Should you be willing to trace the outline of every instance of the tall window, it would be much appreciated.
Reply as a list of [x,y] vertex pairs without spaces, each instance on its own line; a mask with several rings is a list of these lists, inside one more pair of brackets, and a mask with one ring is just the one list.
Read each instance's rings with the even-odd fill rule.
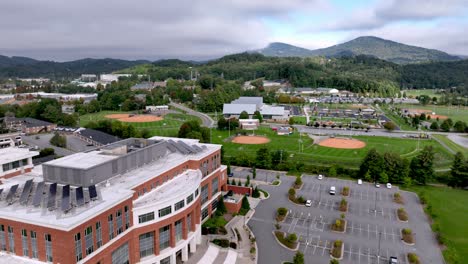
[[161,264],[171,264],[171,256],[170,256],[168,257],[167,257],[161,260],[160,263]]
[[4,225],[0,225],[0,250],[5,251],[6,251],[6,244],[5,231],[5,227]]
[[46,253],[46,260],[49,262],[53,262],[52,242],[52,239],[50,234],[45,234]]
[[195,191],[195,196],[196,198],[199,194],[199,190],[198,187]]
[[101,224],[102,223],[98,222],[96,224],[96,237],[97,243],[96,241],[97,247],[98,248],[102,246],[102,233]]
[[114,237],[114,231],[113,216],[111,213],[108,217],[109,234],[109,240],[112,240]]
[[138,216],[139,222],[139,223],[143,223],[145,222],[154,220],[154,212],[149,212],[151,213],[148,213],[141,215]]
[[171,213],[172,209],[171,210],[171,206],[170,206],[163,208],[158,211],[159,215],[160,218],[165,216]]
[[219,181],[218,178],[214,178],[212,182],[212,195],[216,194],[218,191],[218,185]]
[[116,214],[117,230],[117,235],[121,234],[123,231],[123,224],[122,215],[122,211],[123,210],[119,209]]
[[125,243],[125,244],[119,247],[119,248],[112,252],[112,264],[129,264],[129,250],[128,243]]
[[182,200],[178,202],[174,205],[174,210],[177,211],[181,209],[185,206],[185,200]]
[[139,240],[140,256],[142,258],[153,254],[154,252],[154,232],[149,232],[139,236]]
[[170,231],[170,225],[163,227],[159,229],[160,251],[161,250],[165,249],[169,247]]
[[85,229],[85,247],[86,255],[88,255],[92,253],[94,249],[93,247],[94,243],[93,238],[92,226],[90,226]]
[[15,252],[14,241],[14,237],[13,228],[9,226],[8,227],[8,235],[9,247],[9,251],[13,253]]
[[211,202],[212,210],[212,211],[216,210],[218,205],[218,199],[214,199],[212,203]]
[[22,244],[23,256],[29,256],[28,240],[27,237],[27,231],[26,229],[22,229],[21,233],[22,235]]
[[38,257],[37,240],[37,235],[35,231],[30,231],[31,241],[32,257],[32,258],[37,259]]
[[206,186],[202,186],[201,191],[201,204],[203,204],[208,201],[208,184],[204,185]]
[[130,226],[130,221],[129,210],[128,206],[126,206],[124,207],[125,219],[125,229],[128,229]]
[[176,235],[175,233],[176,242],[180,241],[183,237],[183,231],[182,224],[182,220],[179,220],[175,222],[175,227]]
[[186,219],[187,223],[187,231],[190,232],[192,228],[191,229],[192,223],[192,214],[188,214],[190,215],[187,215],[187,221]]
[[194,198],[194,196],[195,195],[191,194],[186,198],[186,204],[188,204],[192,202]]
[[76,233],[75,236],[75,251],[76,261],[80,261],[83,257],[82,251],[81,240],[81,233]]
[[207,206],[202,210],[201,215],[202,220],[204,220],[208,215],[208,206]]

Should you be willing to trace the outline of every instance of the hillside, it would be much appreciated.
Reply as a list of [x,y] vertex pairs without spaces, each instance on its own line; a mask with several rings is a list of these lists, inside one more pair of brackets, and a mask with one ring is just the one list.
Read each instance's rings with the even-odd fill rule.
[[257,52],[268,56],[289,57],[287,56],[296,57],[322,56],[329,57],[343,57],[357,55],[365,55],[372,56],[399,64],[417,63],[433,61],[452,61],[460,59],[459,57],[450,55],[444,52],[436,50],[407,45],[392,41],[370,36],[365,36],[340,44],[326,48],[314,50],[310,50],[283,43],[272,43],[265,48],[257,51]]
[[90,58],[66,62],[42,61],[38,61],[33,59],[22,57],[12,57],[0,56],[0,77],[17,77],[21,78],[30,77],[41,77],[60,78],[64,77],[69,78],[77,77],[82,74],[89,73],[107,73],[134,66],[146,63],[149,63],[149,61],[140,60],[136,61],[131,61],[115,59],[90,59]]

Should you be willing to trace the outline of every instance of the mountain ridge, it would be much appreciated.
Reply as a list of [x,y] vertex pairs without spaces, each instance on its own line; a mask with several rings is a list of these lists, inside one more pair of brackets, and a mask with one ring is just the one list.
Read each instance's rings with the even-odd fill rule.
[[375,57],[396,63],[401,64],[418,63],[434,61],[452,61],[461,59],[460,57],[452,55],[442,51],[403,44],[401,43],[373,36],[362,36],[352,40],[325,48],[312,50],[280,42],[275,42],[271,43],[265,48],[254,51],[267,56],[272,56],[287,57],[291,56],[304,57],[320,56],[331,57],[337,57],[361,55],[375,56]]

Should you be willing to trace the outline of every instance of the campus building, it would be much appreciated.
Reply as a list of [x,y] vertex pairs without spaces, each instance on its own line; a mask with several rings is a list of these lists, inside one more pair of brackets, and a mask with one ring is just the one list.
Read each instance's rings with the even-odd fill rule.
[[[39,155],[39,152],[35,151],[30,151],[29,149],[25,148],[10,147],[0,149],[0,179],[5,179],[13,177],[30,172],[34,166],[32,160],[33,157]],[[2,185],[0,185],[0,189],[2,189]],[[1,196],[1,190],[0,193]]]
[[288,119],[289,111],[287,111],[281,106],[272,106],[263,104],[263,97],[241,97],[228,104],[223,104],[223,117],[228,118],[234,117],[238,118],[243,111],[247,112],[247,113],[251,119],[256,111],[259,111],[263,119],[278,120],[284,120]]
[[201,242],[201,225],[216,209],[222,191],[226,191],[227,182],[226,167],[221,165],[221,145],[201,144],[198,140],[156,137],[149,139],[131,138],[85,152],[78,153],[42,164],[42,175],[23,175],[9,179],[0,186],[0,252],[0,263],[8,263],[12,258],[55,263],[86,263],[101,264],[144,263],[173,264],[187,260]]

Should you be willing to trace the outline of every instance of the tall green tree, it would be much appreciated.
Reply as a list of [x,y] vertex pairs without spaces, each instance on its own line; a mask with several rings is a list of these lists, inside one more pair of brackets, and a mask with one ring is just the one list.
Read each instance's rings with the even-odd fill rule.
[[263,121],[263,117],[259,111],[257,111],[259,110],[255,111],[253,117],[254,119],[258,119],[261,124]]
[[293,264],[304,264],[304,255],[301,251],[297,251],[293,259]]
[[433,166],[434,160],[434,154],[432,146],[426,146],[418,155],[411,160],[410,167],[410,177],[417,183],[425,185],[427,181],[433,178],[434,174],[434,170]]
[[255,160],[256,167],[266,169],[270,169],[271,167],[271,156],[268,148],[264,147],[263,147],[259,149],[256,154],[256,162]]
[[468,186],[468,161],[461,152],[457,152],[454,157],[454,160],[451,169],[451,175],[449,183],[450,186],[464,188]]
[[249,115],[246,111],[242,111],[239,116],[239,119],[249,119]]
[[384,170],[388,176],[388,181],[392,183],[402,183],[405,177],[407,177],[409,172],[409,162],[405,159],[401,158],[401,156],[395,153],[386,152],[383,156],[384,164]]
[[382,156],[378,153],[376,149],[372,148],[374,149],[369,150],[366,156],[363,160],[361,164],[359,169],[360,175],[366,175],[366,173],[369,173],[370,177],[375,181],[379,180],[380,173],[384,167],[384,162]]

